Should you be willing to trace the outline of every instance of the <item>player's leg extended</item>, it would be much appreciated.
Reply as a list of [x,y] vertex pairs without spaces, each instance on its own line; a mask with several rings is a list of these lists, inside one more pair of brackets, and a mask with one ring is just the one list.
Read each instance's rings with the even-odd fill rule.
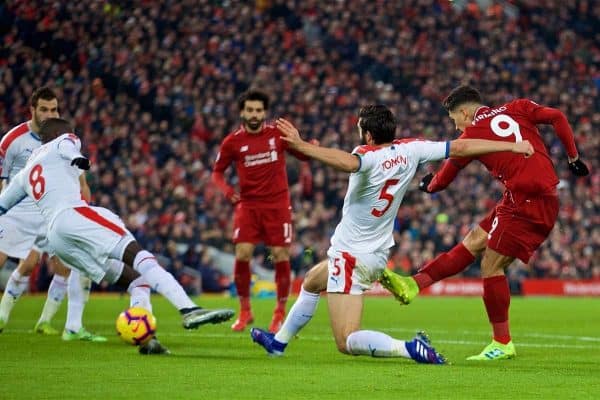
[[450,251],[441,254],[421,268],[418,273],[410,277],[403,277],[387,269],[383,273],[380,280],[383,286],[391,292],[395,296],[397,300],[404,304],[408,304],[416,297],[420,290],[425,288],[436,282],[461,272],[465,269],[474,261],[476,256],[482,253],[485,248],[487,240],[487,233],[480,225],[469,232],[462,242],[454,247]]
[[[180,312],[183,318],[183,326],[187,329],[194,329],[203,324],[210,323],[219,323],[230,319],[234,314],[233,310],[227,309],[222,309],[210,310],[201,308],[192,301],[181,286],[172,275],[159,265],[154,256],[149,252],[141,248],[137,241],[124,237],[124,239],[129,241],[125,248],[122,256],[122,260],[126,265],[131,267],[140,274],[151,287],[169,300]],[[127,287],[135,278],[127,282]]]
[[53,335],[60,333],[55,328],[51,326],[51,320],[57,312],[67,292],[68,280],[70,274],[70,270],[61,264],[59,264],[55,261],[55,257],[50,257],[47,261],[48,268],[53,271],[54,275],[49,287],[46,300],[40,317],[35,326],[34,331],[41,334]]
[[277,297],[277,302],[269,329],[270,332],[275,333],[278,331],[285,317],[286,305],[291,285],[291,270],[289,258],[289,251],[288,247],[282,247],[276,246],[271,248],[275,266],[275,277]]
[[353,295],[342,293],[328,293],[327,300],[330,317],[330,321],[337,349],[344,354],[366,354],[361,351],[356,352],[352,352],[352,349],[348,347],[347,342],[348,338],[352,333],[360,331],[360,325],[362,317],[363,303],[363,295]]
[[365,355],[373,357],[399,357],[408,358],[420,363],[442,364],[446,363],[445,358],[430,345],[428,337],[422,332],[418,333],[412,341],[397,340],[382,332],[360,329],[360,322],[362,317],[363,301],[363,296],[338,293],[328,293],[327,297],[332,328],[338,350],[343,353],[353,355]]
[[21,260],[20,261],[17,267],[12,273],[7,283],[4,293],[0,302],[0,332],[2,331],[10,316],[10,314],[14,306],[20,297],[27,288],[29,283],[29,276],[34,267],[39,262],[40,256],[38,252],[31,250],[27,257]]
[[251,311],[250,296],[251,275],[250,266],[250,261],[252,257],[255,246],[253,243],[242,242],[244,243],[236,243],[235,250],[234,280],[240,304],[240,312],[238,317],[231,328],[235,331],[243,331],[247,324],[253,323],[253,316]]
[[[68,298],[67,317],[64,330],[61,338],[66,341],[71,341],[75,340],[97,342],[106,342],[107,338],[103,336],[92,333],[83,327],[82,318],[85,305],[89,299],[91,284],[91,280],[74,267],[70,272],[68,280]],[[53,256],[51,259],[59,269],[70,270],[57,256]]]
[[[111,282],[120,287],[127,287],[127,290],[130,295],[130,307],[140,307],[152,312],[152,306],[150,300],[150,286],[144,278],[139,273],[131,267],[118,260],[113,259],[109,259],[106,265],[107,269],[106,277]],[[145,355],[157,355],[170,354],[169,349],[159,342],[155,334],[147,343],[139,346],[139,353]]]
[[516,354],[515,348],[510,336],[509,321],[510,291],[508,281],[504,273],[505,270],[515,258],[503,255],[492,249],[487,248],[482,261],[482,274],[484,290],[483,296],[483,300],[490,323],[493,329],[493,340],[480,354],[469,357],[468,360],[481,360],[485,361],[490,360],[513,358]]
[[320,297],[320,293],[327,288],[328,271],[327,266],[328,261],[324,260],[312,268],[306,275],[299,295],[296,301],[291,308],[280,329],[276,334],[271,333],[258,328],[252,328],[251,333],[252,340],[262,346],[269,354],[277,356],[282,355],[288,343],[312,318],[315,312]]

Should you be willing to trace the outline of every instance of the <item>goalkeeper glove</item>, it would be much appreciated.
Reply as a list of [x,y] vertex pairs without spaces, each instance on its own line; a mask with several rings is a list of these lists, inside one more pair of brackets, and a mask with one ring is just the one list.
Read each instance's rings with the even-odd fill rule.
[[71,163],[72,167],[74,165],[83,170],[89,170],[90,168],[90,160],[84,157],[76,157],[78,158],[73,159]]
[[568,166],[572,173],[577,176],[586,176],[590,173],[586,165],[578,158],[577,160],[568,163]]
[[427,193],[432,193],[432,192],[428,190],[428,187],[433,178],[433,174],[431,173],[430,173],[425,176],[422,179],[419,184],[419,190],[420,190]]

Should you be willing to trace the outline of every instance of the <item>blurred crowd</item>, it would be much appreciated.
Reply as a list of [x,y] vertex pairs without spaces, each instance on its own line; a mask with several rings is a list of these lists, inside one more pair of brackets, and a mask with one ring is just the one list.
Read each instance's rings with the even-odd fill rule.
[[[356,0],[321,2],[315,0],[229,1],[197,0],[73,2],[9,0],[0,5],[0,130],[4,132],[28,118],[28,98],[34,88],[47,84],[57,89],[62,116],[74,121],[94,166],[87,177],[96,203],[116,211],[145,248],[162,256],[167,268],[192,282],[186,286],[191,291],[212,285],[218,291],[226,283],[200,243],[232,253],[231,235],[232,207],[210,182],[210,173],[221,139],[240,124],[235,97],[250,86],[263,89],[272,95],[271,117],[284,116],[297,125],[305,138],[318,138],[323,146],[336,146],[349,151],[357,144],[356,113],[361,105],[380,102],[391,107],[399,119],[398,135],[448,140],[458,134],[439,103],[451,88],[461,83],[471,83],[482,91],[486,104],[497,105],[520,96],[563,110],[572,125],[580,154],[591,170],[589,178],[575,179],[568,170],[566,154],[550,126],[541,130],[553,158],[560,181],[561,212],[554,231],[527,266],[515,261],[510,276],[515,282],[524,277],[573,278],[600,278],[600,209],[599,137],[600,119],[600,3],[589,0],[562,0],[506,2],[427,0],[387,1]],[[407,272],[414,271],[437,254],[452,247],[498,201],[504,188],[478,163],[471,163],[447,190],[431,196],[415,189],[408,192],[397,218],[390,267]],[[293,268],[299,276],[316,260],[324,258],[332,232],[339,219],[348,176],[315,163],[300,162],[289,156],[288,168],[295,216],[296,239],[291,249]],[[268,265],[270,259],[259,248],[255,262]],[[478,276],[478,264],[465,271],[466,276]],[[437,167],[433,164],[417,174],[417,179]],[[207,276],[211,282],[197,282]]]

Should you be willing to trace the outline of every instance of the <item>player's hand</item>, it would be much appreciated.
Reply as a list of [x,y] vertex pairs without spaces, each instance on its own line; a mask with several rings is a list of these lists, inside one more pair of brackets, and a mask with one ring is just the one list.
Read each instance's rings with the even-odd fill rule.
[[292,148],[295,148],[304,142],[300,136],[298,131],[293,124],[286,120],[282,118],[278,118],[276,121],[276,125],[283,135],[281,139],[289,143]]
[[433,192],[429,191],[428,187],[431,182],[433,178],[433,174],[431,172],[423,177],[419,183],[419,190],[420,190],[427,193],[431,193]]
[[320,141],[318,139],[312,138],[314,139],[309,140],[309,143],[314,145],[316,146],[320,146]]
[[90,168],[90,160],[84,157],[79,157],[72,160],[71,163],[72,167],[74,165],[83,170],[89,170]]
[[527,158],[528,158],[534,154],[535,152],[534,148],[528,140],[524,140],[524,141],[514,143],[513,152],[516,153],[522,154]]
[[568,166],[572,173],[577,176],[585,176],[589,175],[589,170],[586,165],[586,164],[582,162],[578,157],[576,160],[568,163]]
[[240,194],[238,193],[233,193],[229,198],[230,202],[235,205],[236,204],[240,201]]

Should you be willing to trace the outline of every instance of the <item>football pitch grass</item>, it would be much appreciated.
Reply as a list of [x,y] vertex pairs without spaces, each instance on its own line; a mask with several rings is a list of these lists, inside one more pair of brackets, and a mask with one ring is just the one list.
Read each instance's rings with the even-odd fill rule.
[[[404,359],[380,359],[345,356],[336,351],[328,321],[326,299],[322,298],[313,320],[289,346],[282,358],[272,358],[250,340],[248,331],[241,333],[230,332],[230,323],[200,327],[197,331],[184,331],[177,312],[161,297],[153,296],[154,312],[158,320],[158,337],[173,353],[168,356],[140,356],[134,347],[124,343],[113,333],[116,316],[128,305],[128,297],[116,295],[92,295],[84,316],[86,328],[109,337],[108,343],[63,342],[58,336],[49,337],[31,333],[44,301],[42,296],[24,296],[16,306],[8,325],[0,336],[0,399],[297,399],[577,399],[600,398],[600,300],[588,298],[513,298],[511,306],[512,331],[518,354],[516,359],[493,362],[466,361],[465,357],[478,353],[490,340],[487,320],[480,298],[419,298],[409,306],[401,306],[390,297],[366,299],[363,322],[363,329],[380,330],[400,339],[410,339],[418,329],[426,329],[436,348],[447,356],[453,365],[445,366],[423,365]],[[255,326],[267,327],[274,303],[273,299],[254,299]],[[238,307],[235,299],[203,296],[197,300],[205,307]],[[65,304],[53,324],[58,328],[65,322]]]

